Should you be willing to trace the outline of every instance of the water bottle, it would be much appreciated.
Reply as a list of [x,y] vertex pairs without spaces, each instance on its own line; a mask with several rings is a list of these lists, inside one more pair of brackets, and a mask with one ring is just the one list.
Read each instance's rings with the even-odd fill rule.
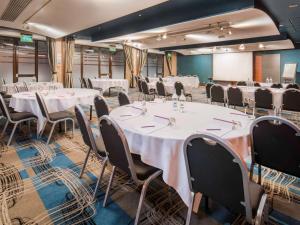
[[272,83],[273,83],[271,76],[269,80],[271,84]]
[[183,92],[183,90],[181,90],[181,94],[179,98],[179,102],[180,106],[179,109],[180,107],[180,112],[184,112],[184,105],[186,101],[186,98]]
[[174,92],[172,96],[173,110],[176,111],[177,111],[177,105],[178,97],[176,93]]
[[266,79],[266,83],[269,83],[270,81],[268,77]]

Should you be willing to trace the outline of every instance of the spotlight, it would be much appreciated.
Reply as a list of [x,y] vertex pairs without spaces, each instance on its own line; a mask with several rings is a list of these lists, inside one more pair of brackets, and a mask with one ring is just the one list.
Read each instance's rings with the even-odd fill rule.
[[167,39],[167,33],[164,33],[162,37],[163,39]]
[[260,43],[259,46],[260,50],[261,49],[265,48],[264,44]]
[[239,46],[239,50],[245,50],[245,46],[246,45],[242,44]]

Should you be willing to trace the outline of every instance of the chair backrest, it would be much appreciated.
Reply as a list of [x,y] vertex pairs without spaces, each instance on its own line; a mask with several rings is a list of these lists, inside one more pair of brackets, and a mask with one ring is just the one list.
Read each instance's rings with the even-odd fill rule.
[[271,85],[271,88],[282,88],[282,84],[278,83],[275,83]]
[[183,94],[184,92],[184,86],[181,82],[177,81],[174,83],[175,91],[177,96],[180,96],[183,89]]
[[210,91],[211,87],[215,84],[211,83],[207,83],[205,87],[206,91],[206,95],[209,100],[211,96],[210,94]]
[[143,92],[142,87],[142,83],[141,85],[142,81],[140,78],[137,78],[137,84],[139,92],[143,93],[141,92]]
[[124,92],[120,91],[122,92],[119,92],[118,97],[119,105],[121,106],[130,104],[130,101],[128,95]]
[[50,119],[48,111],[45,103],[42,97],[39,93],[36,92],[36,96],[37,102],[44,118],[47,118],[48,120]]
[[268,89],[267,89],[260,88],[255,91],[255,106],[256,108],[273,109],[273,97],[272,92]]
[[22,92],[28,92],[28,88],[25,82],[21,85],[20,84],[16,84],[14,85],[15,89],[15,90],[17,93]]
[[88,84],[89,88],[93,89],[93,85],[91,79],[90,78],[86,79],[88,80]]
[[216,102],[223,103],[225,102],[224,91],[223,87],[220,85],[216,84],[212,86],[211,87],[210,91],[211,102]]
[[145,77],[145,80],[148,84],[150,81],[148,77]]
[[237,81],[237,86],[246,86],[247,85],[245,81],[239,81],[238,83]]
[[198,134],[188,137],[184,144],[184,155],[186,164],[190,190],[195,193],[201,193],[213,199],[229,209],[233,212],[239,214],[244,214],[251,222],[252,216],[252,212],[249,194],[249,182],[247,169],[243,164],[240,158],[232,149],[230,143],[214,135],[206,134]]
[[134,180],[137,181],[136,173],[134,169],[132,157],[130,152],[126,138],[123,132],[114,120],[108,116],[105,115],[100,118],[99,125],[100,130],[108,157],[109,161],[112,165],[117,167],[128,174],[131,175]]
[[255,87],[261,87],[260,83],[256,82],[254,84]]
[[165,87],[163,82],[159,81],[157,83],[156,81],[156,86],[157,94],[160,96],[164,96],[165,98],[166,94]]
[[81,79],[82,83],[82,87],[84,88],[88,88],[87,82],[86,82],[85,78],[83,78]]
[[11,119],[9,111],[7,108],[7,107],[3,98],[1,94],[0,96],[0,108],[3,116],[6,117],[10,122],[11,120]]
[[147,95],[149,95],[150,94],[147,82],[144,80],[142,80],[141,83],[142,92]]
[[104,98],[104,97],[97,95],[94,99],[94,104],[96,113],[98,118],[99,118],[104,115],[109,115],[109,109],[108,104],[107,104],[105,99]]
[[295,111],[300,112],[300,90],[296,89],[288,89],[283,93],[282,102],[282,109],[284,110]]
[[163,82],[163,80],[161,76],[159,77],[159,81]]
[[243,101],[243,95],[241,90],[239,89],[241,88],[233,87],[229,87],[227,91],[228,101],[228,105],[235,106],[242,106],[240,107],[244,106]]
[[298,177],[300,177],[300,129],[296,125],[289,121],[285,119],[280,117],[270,116],[264,116],[255,120],[252,124],[250,130],[250,134],[252,147],[251,151],[253,164],[255,163]]
[[288,84],[286,88],[287,89],[299,89],[299,85],[297,84]]

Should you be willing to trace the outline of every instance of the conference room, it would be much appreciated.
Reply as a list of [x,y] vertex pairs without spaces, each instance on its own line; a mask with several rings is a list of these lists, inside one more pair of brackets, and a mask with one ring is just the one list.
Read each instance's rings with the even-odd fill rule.
[[33,224],[166,225],[233,225],[300,224],[300,0],[294,0],[168,0],[113,0],[107,1],[83,0],[2,0],[0,6],[0,225]]

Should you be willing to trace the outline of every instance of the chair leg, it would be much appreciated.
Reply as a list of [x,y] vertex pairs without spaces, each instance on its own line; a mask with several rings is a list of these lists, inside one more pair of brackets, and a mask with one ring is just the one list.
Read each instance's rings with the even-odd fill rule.
[[[39,132],[39,137],[41,137],[44,131],[47,124],[47,122],[46,120],[43,124],[42,130]],[[37,129],[38,129],[38,128],[37,127]]]
[[75,122],[72,118],[72,138],[74,138],[75,124]]
[[144,199],[149,185],[152,180],[153,180],[161,174],[161,171],[157,171],[157,172],[153,174],[147,179],[143,185],[143,186],[140,198],[135,220],[134,225],[137,225],[139,221],[139,219],[141,212],[143,204]]
[[8,141],[7,144],[8,147],[11,143],[12,138],[18,125],[18,123],[15,123],[12,131]]
[[261,185],[261,165],[258,165],[258,184]]
[[115,172],[115,168],[117,167],[113,166],[112,172],[110,177],[106,192],[105,197],[103,203],[103,207],[106,207],[107,199],[109,195],[109,193],[112,183],[113,177]]
[[93,106],[91,104],[90,109],[90,120],[92,120],[92,116]]
[[192,214],[193,207],[195,195],[192,191],[191,196],[192,194],[192,200],[188,208],[188,211],[185,225],[189,225],[190,223],[191,218]]
[[253,173],[254,167],[254,163],[251,163],[250,170],[250,180],[253,181]]
[[47,146],[49,143],[51,138],[55,127],[55,123],[53,123],[51,129],[47,142]]
[[2,132],[1,135],[2,136],[4,136],[6,130],[9,123],[9,121],[7,120],[4,127]]
[[83,166],[80,173],[79,178],[81,178],[83,174],[88,161],[89,156],[91,151],[91,148],[89,148],[88,152],[87,152]]
[[67,130],[67,121],[65,119],[64,124],[64,131],[66,134]]
[[101,169],[99,177],[97,181],[97,182],[94,192],[93,196],[93,200],[97,199],[96,198],[96,194],[98,190],[99,186],[101,183],[102,178],[106,167],[107,161],[107,160],[106,158]]

